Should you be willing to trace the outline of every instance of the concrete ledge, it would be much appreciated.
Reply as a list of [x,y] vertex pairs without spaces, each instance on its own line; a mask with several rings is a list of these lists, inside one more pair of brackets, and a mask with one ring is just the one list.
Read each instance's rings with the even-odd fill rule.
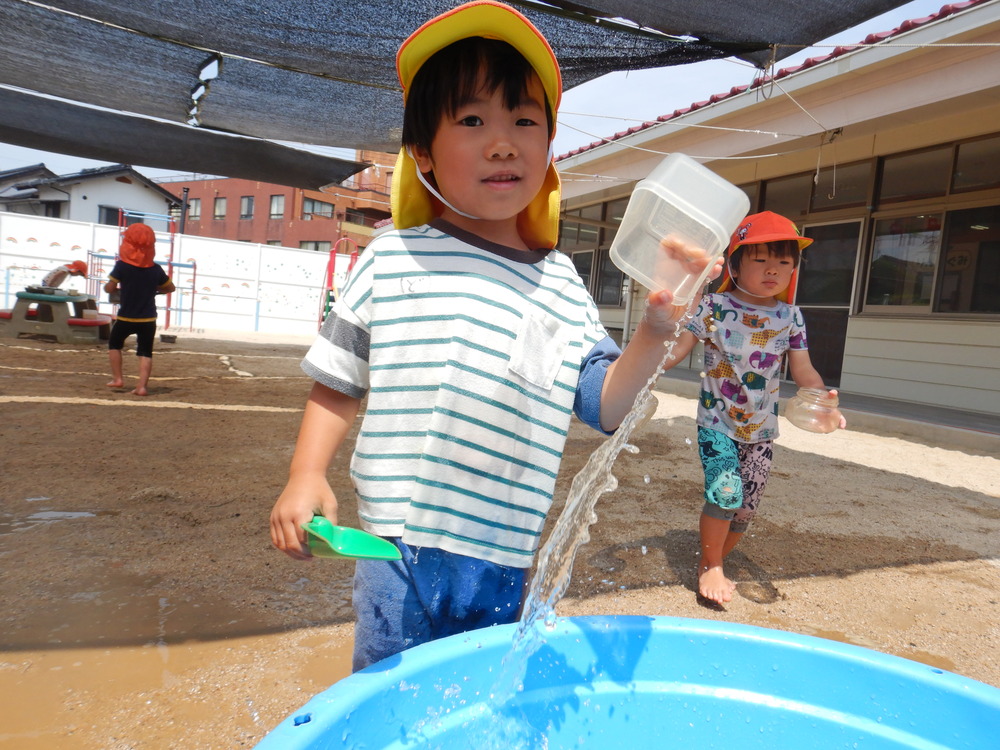
[[[951,425],[946,425],[908,416],[899,416],[843,407],[840,409],[847,420],[849,430],[899,438],[931,446],[963,451],[968,453],[993,457],[1000,455],[1000,434],[974,429],[965,429]],[[657,381],[656,390],[695,400],[700,397],[700,381],[687,378],[682,379],[664,376]],[[695,416],[696,404],[691,405],[691,418]]]

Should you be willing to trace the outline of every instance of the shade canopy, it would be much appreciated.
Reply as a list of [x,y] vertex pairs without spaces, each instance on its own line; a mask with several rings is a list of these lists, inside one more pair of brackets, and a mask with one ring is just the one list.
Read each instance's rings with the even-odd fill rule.
[[[272,141],[389,152],[398,150],[403,108],[393,61],[401,41],[425,20],[458,4],[447,0],[344,0],[334,3],[311,0],[164,0],[154,3],[119,0],[0,0],[0,133],[7,143],[103,160],[240,177],[300,187],[315,187],[343,180],[364,166],[353,161],[305,152]],[[903,4],[903,0],[712,0],[585,0],[553,3],[513,2],[548,38],[560,62],[566,89],[613,71],[655,68],[735,55],[762,65]]]

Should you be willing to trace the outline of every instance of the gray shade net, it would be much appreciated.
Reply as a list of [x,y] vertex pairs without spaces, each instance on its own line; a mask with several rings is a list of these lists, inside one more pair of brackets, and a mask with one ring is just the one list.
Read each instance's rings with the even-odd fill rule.
[[[164,0],[142,4],[129,0],[0,0],[0,84],[64,100],[58,117],[33,134],[12,121],[7,107],[0,108],[0,135],[9,142],[79,155],[97,131],[115,121],[116,135],[99,137],[100,149],[114,161],[236,176],[201,164],[223,133],[242,135],[246,142],[228,147],[249,157],[242,176],[288,185],[293,168],[300,187],[355,164],[315,154],[315,162],[331,161],[309,178],[298,165],[300,151],[289,148],[287,173],[276,140],[323,146],[390,151],[398,149],[402,110],[394,58],[401,41],[425,20],[458,4],[436,0],[343,2],[216,0]],[[772,0],[768,2],[591,0],[583,3],[512,3],[530,17],[552,44],[568,88],[613,71],[661,67],[736,55],[759,63],[795,52],[799,47],[770,48],[772,44],[807,45],[902,3],[898,0]],[[169,138],[162,136],[167,124],[150,118],[177,123]],[[254,157],[254,144],[270,153],[267,159]],[[118,121],[96,107],[117,111]]]

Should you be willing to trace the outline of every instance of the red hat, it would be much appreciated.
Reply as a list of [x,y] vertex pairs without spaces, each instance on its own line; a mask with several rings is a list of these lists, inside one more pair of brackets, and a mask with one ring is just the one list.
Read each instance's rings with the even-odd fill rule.
[[85,261],[76,260],[66,265],[72,275],[77,275],[86,276],[88,271],[88,267]]
[[119,250],[119,258],[128,264],[139,267],[150,267],[154,265],[155,245],[156,238],[153,229],[147,225],[142,223],[131,224],[125,231]]
[[[726,254],[727,258],[718,292],[731,291],[736,286],[730,274],[729,260],[736,249],[744,245],[793,240],[797,242],[800,252],[812,243],[813,239],[801,236],[793,222],[785,217],[770,211],[765,211],[747,216],[738,226],[732,236]],[[797,268],[791,278],[788,288],[776,297],[781,301],[792,303],[797,280]]]

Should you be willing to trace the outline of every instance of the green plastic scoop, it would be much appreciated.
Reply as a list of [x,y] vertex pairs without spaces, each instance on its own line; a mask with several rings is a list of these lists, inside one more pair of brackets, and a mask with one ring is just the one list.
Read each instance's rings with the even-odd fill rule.
[[358,529],[334,525],[327,518],[317,515],[303,527],[307,533],[307,544],[312,555],[321,558],[344,558],[394,560],[402,559],[398,548],[389,541]]

